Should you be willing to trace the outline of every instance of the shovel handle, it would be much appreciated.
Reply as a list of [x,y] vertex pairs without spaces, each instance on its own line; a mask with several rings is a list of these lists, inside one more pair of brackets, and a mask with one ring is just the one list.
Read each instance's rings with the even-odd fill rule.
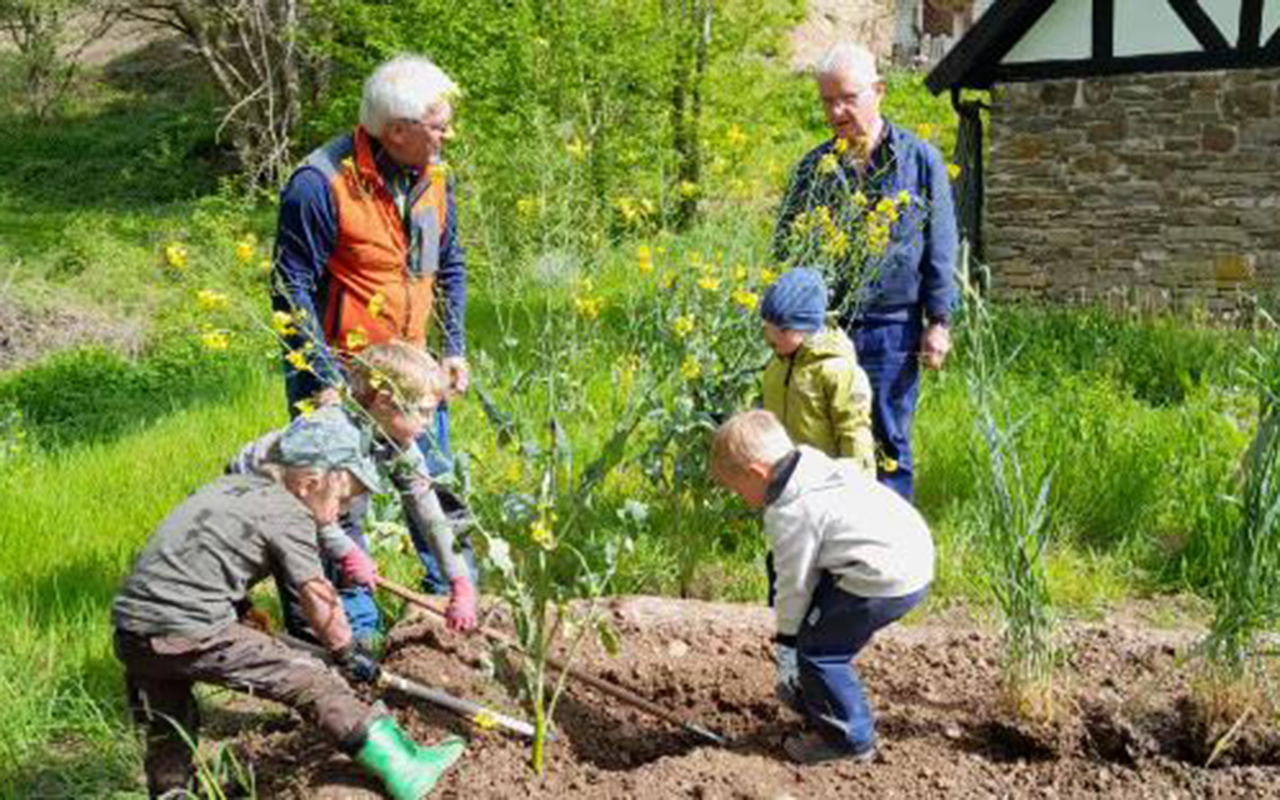
[[[727,743],[723,738],[699,726],[687,722],[675,714],[621,686],[614,684],[570,666],[548,655],[546,662],[548,667],[560,671],[602,693],[621,701],[650,715],[675,725],[690,733],[719,745]],[[402,599],[424,609],[442,619],[445,615],[430,598],[379,576],[377,580],[377,586]],[[516,642],[500,632],[487,627],[480,627],[479,632],[490,640],[523,655],[528,655]]]

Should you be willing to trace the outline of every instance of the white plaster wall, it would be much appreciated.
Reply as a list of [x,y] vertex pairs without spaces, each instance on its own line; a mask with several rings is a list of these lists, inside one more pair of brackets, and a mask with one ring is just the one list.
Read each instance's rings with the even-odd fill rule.
[[1115,0],[1115,31],[1114,52],[1115,56],[1128,56],[1197,51],[1202,49],[1198,42],[1165,0]]
[[[1082,59],[1091,57],[1092,44],[1092,0],[1058,0],[1011,50],[1001,62],[1007,64],[1034,62],[1043,60]],[[1148,3],[1154,0],[1143,0]]]
[[1263,8],[1261,31],[1261,42],[1264,43],[1280,28],[1280,0],[1265,0]]
[[1214,22],[1216,26],[1230,44],[1234,47],[1238,38],[1241,0],[1200,0],[1200,5]]

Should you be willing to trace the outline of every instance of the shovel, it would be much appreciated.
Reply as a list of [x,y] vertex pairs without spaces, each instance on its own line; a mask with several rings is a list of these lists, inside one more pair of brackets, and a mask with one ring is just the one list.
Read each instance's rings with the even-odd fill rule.
[[[384,668],[380,668],[376,684],[380,688],[389,688],[448,710],[482,727],[493,726],[501,728],[526,738],[534,738],[535,732],[533,726],[526,722],[492,710],[475,702],[456,697],[448,693],[405,678]],[[323,648],[280,633],[277,637],[289,647],[306,652],[327,663],[332,661],[331,655]],[[554,736],[549,736],[548,740],[554,740]]]
[[[548,656],[547,665],[598,691],[659,719],[666,721],[703,740],[719,746],[728,746],[725,738],[697,724],[683,720],[675,714],[627,689],[565,664]],[[429,598],[379,576],[376,586],[443,619],[444,614]],[[525,654],[520,646],[502,633],[483,626],[479,632],[487,638],[520,654]]]

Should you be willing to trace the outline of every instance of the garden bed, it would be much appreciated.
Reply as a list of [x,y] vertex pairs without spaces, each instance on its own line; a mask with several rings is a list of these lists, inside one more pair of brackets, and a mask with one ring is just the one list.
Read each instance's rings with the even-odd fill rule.
[[[764,608],[633,596],[612,601],[607,612],[624,640],[620,656],[587,647],[579,666],[618,681],[732,740],[727,750],[703,745],[676,730],[586,690],[571,690],[557,712],[561,740],[550,747],[550,766],[545,781],[528,771],[528,745],[497,732],[476,732],[444,712],[392,698],[396,715],[419,741],[434,741],[450,732],[472,736],[472,745],[432,796],[443,798],[508,797],[761,797],[1248,797],[1280,796],[1280,747],[1272,725],[1257,725],[1206,769],[1185,714],[1189,668],[1180,658],[1197,639],[1194,630],[1155,630],[1132,614],[1066,627],[1069,658],[1062,671],[1061,726],[1032,732],[1006,718],[997,700],[999,641],[991,631],[954,610],[884,631],[858,661],[879,716],[881,754],[877,763],[795,768],[780,757],[780,741],[800,720],[772,699],[771,616]],[[377,797],[374,786],[302,724],[287,724],[273,732],[258,731],[242,738],[257,771],[260,793],[268,797]],[[391,637],[387,667],[416,679],[518,714],[503,683],[484,676],[479,669],[488,652],[480,640],[451,636],[424,618],[410,618]]]

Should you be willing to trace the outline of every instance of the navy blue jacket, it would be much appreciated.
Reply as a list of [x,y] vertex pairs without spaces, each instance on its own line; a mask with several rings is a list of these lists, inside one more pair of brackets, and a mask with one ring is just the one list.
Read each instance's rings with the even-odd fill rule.
[[903,189],[916,199],[893,225],[889,244],[883,255],[869,257],[866,264],[852,264],[850,255],[836,265],[839,274],[850,275],[854,270],[874,269],[873,277],[864,288],[865,295],[845,307],[849,280],[833,280],[832,308],[853,308],[841,324],[918,319],[922,313],[930,321],[948,321],[959,295],[954,273],[958,244],[957,223],[949,178],[943,157],[935,147],[886,120],[885,135],[873,153],[866,179],[842,164],[823,174],[818,164],[836,146],[833,138],[810,151],[797,166],[779,213],[773,244],[774,257],[780,265],[803,266],[792,261],[803,257],[790,231],[797,216],[822,204],[835,209],[841,203],[848,204],[852,192],[861,190],[873,206],[882,197],[894,197]]

